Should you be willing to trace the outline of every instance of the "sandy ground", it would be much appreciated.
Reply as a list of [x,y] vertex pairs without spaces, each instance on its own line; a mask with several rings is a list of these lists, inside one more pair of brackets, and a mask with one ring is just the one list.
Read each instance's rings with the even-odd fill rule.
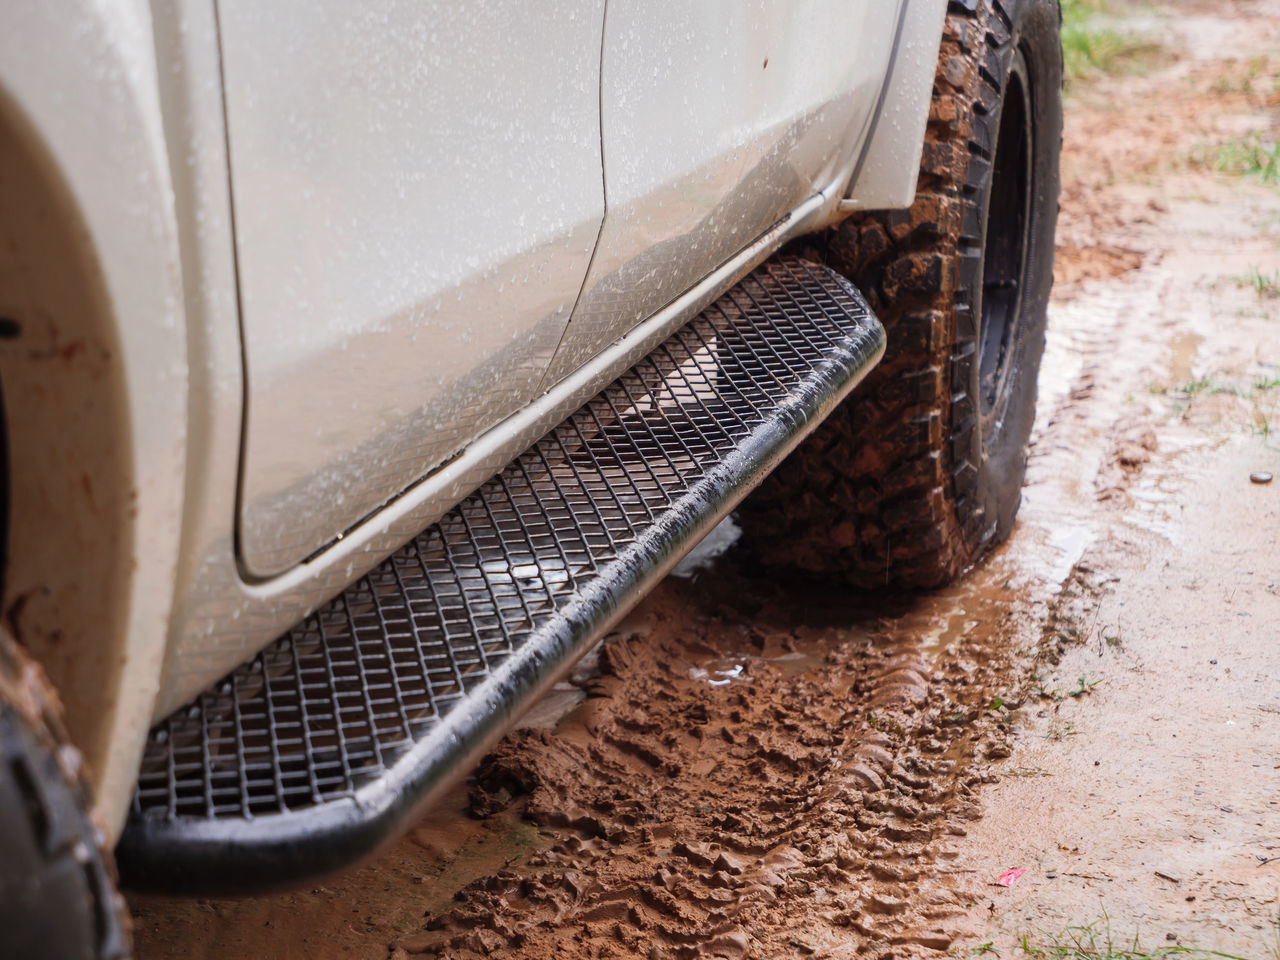
[[[1255,133],[1280,134],[1280,4],[1242,3],[1144,8],[1130,25],[1157,40],[1161,51],[1134,73],[1076,83],[1069,94],[1058,276],[1033,454],[1019,524],[1009,544],[952,588],[916,601],[871,601],[807,584],[764,582],[740,549],[686,568],[641,605],[558,692],[484,762],[476,778],[376,861],[309,890],[241,901],[132,897],[140,958],[597,957],[881,957],[963,955],[1105,956],[1107,938],[1128,948],[1217,950],[1251,960],[1280,959],[1280,291],[1247,278],[1280,274],[1280,186],[1213,170],[1217,145]],[[1009,869],[1023,870],[1006,888],[996,881]]]

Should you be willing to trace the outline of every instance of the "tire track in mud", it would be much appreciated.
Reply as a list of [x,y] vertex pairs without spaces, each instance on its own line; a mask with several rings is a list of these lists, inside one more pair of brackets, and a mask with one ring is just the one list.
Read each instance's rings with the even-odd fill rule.
[[[804,628],[788,628],[777,611],[755,614],[752,627],[735,628],[699,612],[698,598],[670,596],[645,608],[662,612],[606,643],[587,701],[554,732],[528,729],[510,737],[481,765],[472,794],[472,809],[483,817],[513,802],[553,839],[548,850],[458,891],[453,908],[392,945],[392,956],[636,956],[681,958],[804,955],[877,957],[946,950],[954,935],[947,920],[964,912],[955,877],[947,875],[945,841],[978,813],[973,790],[985,775],[970,763],[976,748],[1001,756],[1000,716],[983,711],[1009,659],[986,630],[974,631],[943,665],[933,665],[915,642],[900,643],[889,620],[825,650]],[[743,669],[718,685],[706,682],[706,667],[737,656]],[[735,648],[745,634],[749,656]]]
[[1131,500],[1129,493],[1158,449],[1158,421],[1144,403],[1131,403],[1134,384],[1150,382],[1143,374],[1170,352],[1169,342],[1152,337],[1151,325],[1125,322],[1137,312],[1168,311],[1170,328],[1179,313],[1170,303],[1172,283],[1165,275],[1138,273],[1085,289],[1051,303],[1050,330],[1040,378],[1040,415],[1032,437],[1020,529],[1039,528],[1042,536],[1068,552],[1066,568],[1078,562],[1092,543],[1104,537]]

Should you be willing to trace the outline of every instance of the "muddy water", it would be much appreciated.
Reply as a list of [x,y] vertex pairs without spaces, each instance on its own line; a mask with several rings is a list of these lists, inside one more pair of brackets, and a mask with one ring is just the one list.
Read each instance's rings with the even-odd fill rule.
[[[307,891],[247,900],[133,899],[140,957],[242,958],[927,956],[982,946],[1015,955],[1020,938],[1051,947],[1068,929],[1110,918],[1116,939],[1140,935],[1151,946],[1195,945],[1266,958],[1280,880],[1280,710],[1280,483],[1251,484],[1249,474],[1280,467],[1280,299],[1255,292],[1245,275],[1280,271],[1280,191],[1215,172],[1196,159],[1227,138],[1280,128],[1280,13],[1272,3],[1181,6],[1142,15],[1165,51],[1147,73],[1076,84],[1068,108],[1059,271],[1034,446],[1019,524],[1009,545],[955,586],[925,599],[874,602],[807,584],[761,582],[725,527],[708,555],[662,585],[526,723],[485,761],[476,777],[377,861]],[[1009,888],[995,882],[1009,867],[1026,870]]]

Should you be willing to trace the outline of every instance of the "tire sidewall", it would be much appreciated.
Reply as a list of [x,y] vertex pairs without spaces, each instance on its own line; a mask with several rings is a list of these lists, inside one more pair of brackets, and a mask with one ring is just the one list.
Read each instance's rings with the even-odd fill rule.
[[78,753],[68,744],[57,699],[41,672],[0,627],[0,957],[21,957],[25,960],[125,960],[131,951],[127,908],[117,890],[113,860],[90,810],[89,790]]
[[[1052,283],[1055,229],[1059,189],[1059,158],[1062,124],[1062,74],[1058,4],[1053,0],[997,0],[993,16],[998,18],[1002,10],[1011,23],[1009,42],[998,48],[1000,71],[1000,109],[973,122],[989,124],[993,135],[998,130],[1015,53],[1021,53],[1029,86],[1031,173],[1024,273],[1018,320],[1011,333],[1006,362],[1010,365],[1000,401],[1005,414],[984,437],[980,416],[971,424],[970,455],[979,466],[971,495],[956,498],[961,526],[972,533],[975,555],[992,542],[1001,542],[1011,530],[1020,500],[1028,444],[1034,420],[1037,377],[1044,345],[1048,303]],[[962,375],[970,397],[980,398],[980,363],[972,354]],[[979,321],[974,347],[981,342],[982,281],[980,275],[964,294],[970,297],[970,307]],[[978,198],[985,233],[992,186],[990,172]]]

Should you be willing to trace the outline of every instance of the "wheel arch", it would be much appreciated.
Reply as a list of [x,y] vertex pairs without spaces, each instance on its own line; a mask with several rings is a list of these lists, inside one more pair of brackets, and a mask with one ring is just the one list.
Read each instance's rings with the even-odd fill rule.
[[10,502],[1,618],[26,649],[43,664],[63,703],[71,737],[89,763],[97,810],[113,838],[122,824],[158,686],[177,561],[186,455],[187,355],[174,202],[163,135],[149,7],[135,0],[67,4],[21,4],[6,8],[0,20],[0,310],[1,324],[0,375],[5,404]]
[[838,204],[838,215],[845,215],[860,210],[905,209],[913,202],[948,0],[903,0],[893,56],[870,132],[849,178],[844,198]]

